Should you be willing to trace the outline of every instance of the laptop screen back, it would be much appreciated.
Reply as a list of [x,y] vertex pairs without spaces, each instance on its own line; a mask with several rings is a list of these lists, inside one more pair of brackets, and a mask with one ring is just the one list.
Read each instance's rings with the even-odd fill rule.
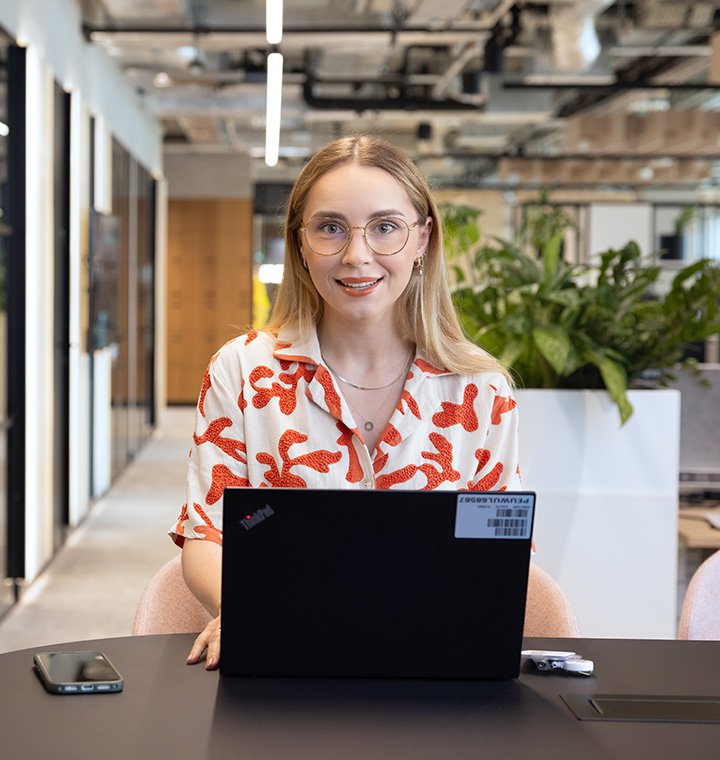
[[283,676],[441,678],[514,678],[519,672],[535,497],[533,493],[381,491],[235,488],[225,490],[222,604],[221,672],[225,675]]

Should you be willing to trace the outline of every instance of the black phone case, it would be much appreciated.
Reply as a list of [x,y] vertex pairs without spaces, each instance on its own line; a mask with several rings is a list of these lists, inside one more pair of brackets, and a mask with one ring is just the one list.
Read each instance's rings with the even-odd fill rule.
[[87,655],[87,652],[39,652],[34,655],[33,659],[35,672],[48,692],[55,694],[117,693],[123,690],[124,681],[120,673],[103,652],[95,652],[91,654],[101,656],[107,666],[115,672],[118,678],[94,681],[72,680],[57,681],[52,678],[43,661],[44,656],[56,654],[83,654]]

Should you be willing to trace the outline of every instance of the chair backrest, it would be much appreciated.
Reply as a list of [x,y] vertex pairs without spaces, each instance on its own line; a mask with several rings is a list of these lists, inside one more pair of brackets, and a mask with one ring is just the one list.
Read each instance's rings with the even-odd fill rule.
[[[210,620],[210,616],[186,585],[182,574],[181,559],[179,555],[163,566],[149,582],[142,594],[137,607],[132,631],[133,635],[200,632]],[[524,630],[524,636],[543,637],[579,637],[580,633],[576,619],[568,598],[548,573],[531,562],[530,568]]]
[[679,639],[720,640],[720,551],[717,551],[704,561],[693,574],[685,595],[682,607],[678,635]]
[[545,571],[531,561],[530,568],[524,629],[524,636],[539,637],[580,637],[580,631],[575,615],[568,598],[554,579]]
[[143,591],[137,607],[132,630],[133,635],[139,635],[169,633],[199,633],[211,619],[210,615],[193,594],[185,583],[182,572],[181,557],[178,555],[166,563],[153,577]]

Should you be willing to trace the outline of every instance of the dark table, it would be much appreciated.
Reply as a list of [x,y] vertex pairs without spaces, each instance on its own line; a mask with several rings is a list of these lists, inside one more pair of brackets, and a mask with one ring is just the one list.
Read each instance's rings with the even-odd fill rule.
[[230,758],[331,760],[427,758],[434,760],[469,758],[552,760],[575,759],[700,760],[720,757],[720,723],[596,722],[577,720],[559,694],[583,693],[720,696],[720,642],[526,639],[526,648],[570,649],[596,661],[593,678],[539,672],[525,664],[520,678],[511,682],[306,679],[228,679],[183,662],[194,636],[186,634],[106,639],[62,644],[42,649],[98,649],[106,653],[125,677],[125,690],[120,694],[52,695],[46,692],[32,670],[33,648],[0,655],[0,756],[7,760],[85,759],[117,760]]

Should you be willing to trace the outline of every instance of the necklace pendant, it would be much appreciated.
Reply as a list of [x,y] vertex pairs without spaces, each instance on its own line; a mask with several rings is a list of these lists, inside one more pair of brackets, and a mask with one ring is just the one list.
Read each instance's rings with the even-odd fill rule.
[[373,422],[369,421],[366,421],[364,425],[364,429],[369,432],[373,430],[374,426]]

